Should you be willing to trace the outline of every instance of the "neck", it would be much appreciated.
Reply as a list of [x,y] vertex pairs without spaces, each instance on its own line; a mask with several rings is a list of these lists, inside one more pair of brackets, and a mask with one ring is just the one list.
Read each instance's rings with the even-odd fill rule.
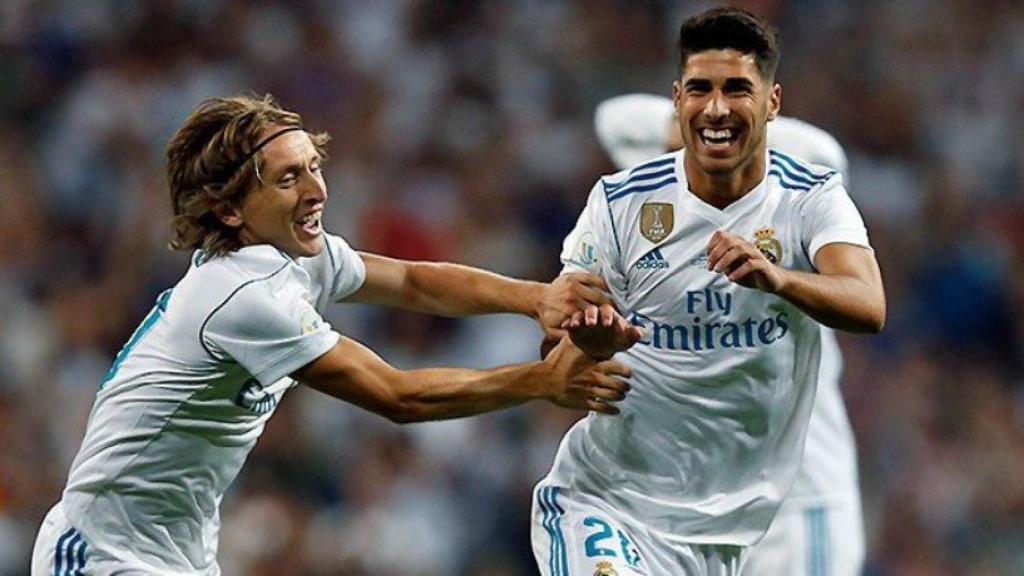
[[748,194],[759,183],[764,179],[766,172],[766,151],[762,145],[749,158],[733,170],[721,173],[713,173],[705,171],[690,154],[684,154],[684,163],[689,189],[692,193],[706,203],[720,209],[724,208]]

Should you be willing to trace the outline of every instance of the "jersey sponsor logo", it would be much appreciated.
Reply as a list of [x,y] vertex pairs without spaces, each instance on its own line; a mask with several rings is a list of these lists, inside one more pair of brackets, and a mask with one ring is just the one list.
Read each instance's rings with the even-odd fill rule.
[[584,267],[590,268],[596,265],[598,261],[596,249],[596,243],[593,234],[589,231],[583,233],[578,241],[574,251],[574,258],[576,263]]
[[755,239],[754,246],[773,264],[778,264],[782,259],[783,255],[781,242],[775,236],[774,228],[767,226],[755,231]]
[[661,269],[665,269],[669,268],[669,263],[657,247],[646,254],[635,263],[636,270]]
[[599,561],[595,566],[595,571],[593,576],[619,576],[618,572],[614,568],[611,562],[607,561]]
[[267,391],[259,381],[255,378],[249,378],[242,386],[235,399],[235,404],[257,415],[262,415],[271,411],[276,407],[278,400],[277,396]]
[[789,331],[788,314],[783,311],[771,316],[758,318],[728,319],[732,311],[732,294],[708,289],[685,292],[686,311],[691,318],[688,323],[675,324],[659,322],[635,311],[630,315],[629,322],[643,330],[644,336],[638,343],[660,349],[690,351],[709,351],[721,348],[749,348],[769,345],[785,337]]
[[653,243],[657,244],[664,240],[672,232],[674,225],[674,218],[673,205],[670,203],[659,203],[643,203],[639,225],[641,234],[647,239]]

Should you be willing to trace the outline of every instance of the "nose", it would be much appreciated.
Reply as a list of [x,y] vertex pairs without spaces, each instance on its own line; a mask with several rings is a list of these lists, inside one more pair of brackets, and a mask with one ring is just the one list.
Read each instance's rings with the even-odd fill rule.
[[716,120],[724,118],[728,116],[730,111],[726,100],[722,92],[716,90],[710,94],[704,110],[705,115],[709,117],[709,119]]
[[325,181],[319,173],[309,172],[304,176],[305,186],[304,195],[307,201],[315,203],[324,202],[327,198],[327,190]]

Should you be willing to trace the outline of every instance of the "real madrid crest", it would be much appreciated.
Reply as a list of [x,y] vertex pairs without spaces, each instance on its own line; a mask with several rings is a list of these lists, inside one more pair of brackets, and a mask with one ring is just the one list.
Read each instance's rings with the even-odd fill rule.
[[599,561],[596,565],[596,569],[593,576],[619,576],[618,573],[614,568],[611,562],[607,561]]
[[645,238],[654,243],[660,243],[672,232],[674,224],[674,218],[673,205],[670,203],[645,203],[642,207],[640,222],[640,229],[641,233]]
[[754,246],[773,264],[779,264],[783,257],[781,242],[775,236],[774,228],[767,226],[755,231],[755,239]]

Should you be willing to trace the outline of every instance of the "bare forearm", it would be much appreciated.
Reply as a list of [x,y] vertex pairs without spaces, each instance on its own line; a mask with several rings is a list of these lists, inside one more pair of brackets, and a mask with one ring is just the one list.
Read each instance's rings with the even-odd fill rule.
[[886,309],[884,293],[880,288],[852,276],[829,275],[788,270],[783,270],[782,275],[782,284],[776,293],[797,306],[806,313],[820,323],[833,328],[854,332],[878,333],[885,324]]
[[537,308],[537,301],[544,285],[539,283],[514,279],[471,267],[448,263],[417,262],[409,264],[404,291],[406,308],[442,316],[458,316],[493,313],[515,313],[533,316]]
[[457,418],[499,410],[542,397],[542,388],[534,385],[540,378],[540,363],[529,363],[484,370],[474,370],[454,368],[432,368],[403,372],[396,385],[396,395],[391,420],[404,423]]

